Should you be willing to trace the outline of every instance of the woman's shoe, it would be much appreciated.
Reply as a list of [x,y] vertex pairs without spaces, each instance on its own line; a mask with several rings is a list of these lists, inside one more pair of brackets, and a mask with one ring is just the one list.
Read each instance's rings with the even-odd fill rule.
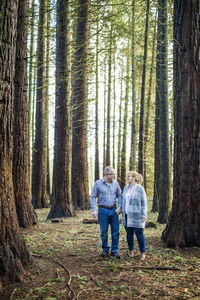
[[140,258],[141,261],[144,261],[145,259],[145,253],[141,253]]
[[128,255],[130,256],[128,257],[133,257],[133,252],[134,251],[130,250]]

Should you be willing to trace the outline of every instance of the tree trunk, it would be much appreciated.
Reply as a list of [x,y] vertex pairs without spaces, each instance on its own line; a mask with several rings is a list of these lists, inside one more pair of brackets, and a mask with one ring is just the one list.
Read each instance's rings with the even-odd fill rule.
[[[116,147],[115,145],[116,143],[116,138],[115,140],[116,134],[115,135],[116,123],[116,117],[115,119],[116,113],[116,55],[115,55],[116,53],[114,53],[113,58],[113,65],[114,71],[113,69],[114,74],[113,79],[113,123],[112,121],[113,125],[113,147],[112,151],[113,155],[113,161],[112,165],[115,170],[115,155],[116,149],[115,151]],[[116,47],[116,42],[115,44],[115,49]],[[116,52],[116,50],[114,51]]]
[[144,176],[144,109],[145,93],[146,73],[147,49],[148,51],[148,36],[149,16],[149,0],[147,0],[146,20],[145,32],[144,51],[143,71],[142,76],[142,83],[141,94],[140,113],[139,132],[139,141],[138,160],[138,172]]
[[79,0],[78,5],[77,19],[76,42],[75,48],[74,69],[73,101],[73,135],[72,158],[72,197],[75,209],[89,209],[88,175],[87,145],[87,62],[88,40],[88,22],[89,0]]
[[38,31],[38,36],[37,59],[37,85],[36,108],[36,118],[35,139],[33,153],[32,181],[32,201],[34,208],[43,208],[48,207],[47,186],[47,133],[46,126],[45,109],[46,105],[45,88],[45,67],[44,69],[45,61],[45,36],[46,0],[40,0],[39,16]]
[[117,155],[117,180],[121,187],[121,127],[122,111],[122,107],[123,89],[123,66],[122,69],[120,83],[120,96],[119,113],[119,121],[118,138]]
[[127,143],[127,129],[128,111],[128,106],[129,88],[129,64],[130,66],[129,59],[129,41],[128,39],[127,51],[127,55],[126,74],[126,85],[125,100],[124,111],[123,130],[122,144],[121,157],[121,177],[120,184],[122,191],[126,183],[126,157],[127,151],[126,153]]
[[45,116],[46,120],[47,138],[47,194],[50,195],[50,160],[49,141],[49,75],[50,55],[50,38],[51,30],[50,32],[51,16],[51,0],[47,0],[47,28],[46,33],[47,31],[46,38],[46,82],[46,87],[45,85],[46,91],[46,99]]
[[160,159],[158,153],[159,155],[159,121],[160,109],[159,105],[160,101],[159,96],[159,89],[160,69],[160,62],[161,58],[160,45],[160,31],[161,29],[159,24],[159,20],[158,19],[157,26],[157,40],[156,61],[156,91],[155,112],[155,134],[154,155],[154,190],[152,208],[152,212],[156,212],[158,211],[159,195],[159,161]]
[[135,170],[136,166],[136,131],[135,112],[136,106],[135,87],[135,0],[132,0],[132,39],[131,43],[132,53],[132,62],[131,60],[132,66],[131,75],[132,79],[131,84],[132,82],[132,111],[131,138],[130,160],[130,170]]
[[[170,117],[171,118],[170,122],[169,135],[169,155],[170,159],[169,164],[170,182],[170,207],[171,205],[171,200],[173,197],[173,164],[174,142],[174,130],[173,113],[173,99],[170,99],[170,106],[169,108],[171,112]],[[171,208],[170,209],[171,211]]]
[[167,27],[168,29],[167,20],[167,0],[159,0],[158,17],[158,26],[161,29],[157,31],[160,33],[160,38],[157,43],[160,43],[159,49],[160,53],[159,68],[160,68],[158,81],[159,107],[159,156],[159,176],[158,181],[159,197],[158,222],[162,224],[167,222],[168,217],[169,213],[169,196],[170,192],[169,175],[169,153],[168,120],[168,57],[167,34]]
[[20,227],[28,227],[37,223],[37,219],[31,203],[31,193],[29,179],[29,147],[28,124],[28,115],[27,84],[27,38],[28,34],[27,21],[27,0],[20,0],[18,10],[17,36],[16,47],[15,76],[14,80],[15,84],[14,109],[14,133],[13,164],[13,173],[14,193],[17,213]]
[[103,139],[103,169],[105,168],[106,164],[106,84],[107,80],[106,75],[106,60],[105,58],[105,63],[104,78],[104,124]]
[[49,219],[57,217],[64,217],[73,216],[74,214],[71,191],[71,177],[72,155],[72,139],[71,116],[71,107],[70,82],[71,82],[69,66],[69,51],[70,53],[69,44],[69,5],[68,1],[57,0],[57,9],[56,54],[56,92],[55,115],[55,135],[54,158],[53,204],[49,213],[48,218]]
[[[32,161],[33,159],[34,144],[35,134],[34,126],[35,122],[35,107],[36,91],[36,84],[37,70],[36,63],[34,60],[33,76],[33,94],[32,107],[32,111],[31,124],[32,122],[31,128],[31,132],[32,148]],[[31,178],[32,179],[32,176],[31,174]],[[32,174],[32,172],[30,173]],[[31,180],[31,182],[33,181]],[[30,102],[30,99],[29,100]],[[32,164],[31,165],[32,167]],[[31,171],[31,168],[30,169]]]
[[173,204],[168,223],[161,237],[168,247],[187,247],[196,246],[200,247],[200,176],[200,78],[200,61],[199,57],[200,41],[200,21],[199,16],[200,12],[199,1],[179,1],[175,0],[174,3],[174,135],[174,163]]
[[[96,94],[95,113],[95,181],[99,179],[100,176],[99,171],[99,130],[98,125],[99,127],[98,116],[98,112],[99,94],[99,65],[98,67],[99,61],[99,23],[99,19],[97,15],[96,27],[97,25],[96,32],[96,72]],[[97,6],[99,2],[97,0]]]
[[111,22],[110,33],[110,46],[109,50],[108,67],[108,90],[107,109],[107,134],[106,153],[106,165],[109,166],[110,166],[111,161],[110,156],[110,151],[111,143],[110,139],[111,125],[111,85],[112,67],[112,36],[113,26]]
[[151,101],[152,93],[152,86],[153,74],[154,66],[155,50],[156,32],[156,21],[155,23],[153,36],[152,55],[151,64],[150,75],[148,91],[147,103],[146,114],[145,112],[145,117],[144,142],[144,187],[146,191],[147,183],[147,175],[146,177],[147,171],[147,166],[146,162],[147,158],[147,147],[149,131],[149,125]]
[[2,102],[1,100],[0,113],[0,122],[1,126],[0,135],[0,222],[1,226],[0,235],[0,285],[9,283],[9,281],[22,281],[25,274],[23,266],[30,262],[30,255],[20,230],[17,217],[14,196],[14,190],[12,173],[13,151],[13,122],[14,118],[13,113],[14,91],[15,61],[16,38],[17,28],[17,21],[18,1],[2,1],[0,8],[0,30],[1,34],[0,69],[0,91]]
[[32,127],[33,124],[34,126],[33,120],[31,119],[33,112],[32,110],[33,106],[34,99],[33,98],[33,82],[34,76],[33,69],[33,65],[34,45],[34,31],[35,11],[35,0],[32,0],[31,4],[31,8],[30,15],[31,13],[30,20],[30,51],[29,67],[28,86],[28,121],[29,127],[28,132],[29,138],[28,136],[29,146],[29,175],[30,185],[31,183],[31,134],[33,130]]

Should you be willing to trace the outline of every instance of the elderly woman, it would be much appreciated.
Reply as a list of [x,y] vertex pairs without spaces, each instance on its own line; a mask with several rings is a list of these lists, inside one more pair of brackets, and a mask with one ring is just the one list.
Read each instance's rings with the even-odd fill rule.
[[144,189],[141,185],[136,182],[138,174],[136,171],[130,171],[127,175],[127,179],[128,185],[125,186],[123,192],[122,216],[122,223],[126,229],[127,235],[127,240],[129,251],[129,256],[133,258],[134,240],[134,234],[136,235],[138,242],[140,250],[140,260],[145,260],[145,241],[144,232],[145,222],[147,218],[147,201],[146,194]]

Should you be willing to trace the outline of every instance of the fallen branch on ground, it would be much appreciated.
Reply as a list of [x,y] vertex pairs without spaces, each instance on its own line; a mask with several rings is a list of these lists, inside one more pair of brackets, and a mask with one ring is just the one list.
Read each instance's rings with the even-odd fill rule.
[[12,293],[10,297],[10,300],[11,300],[15,299],[12,297],[14,297],[14,293],[19,289],[17,288],[15,288]]
[[[135,269],[142,269],[157,270],[165,270],[178,271],[182,271],[180,268],[172,267],[156,266],[138,266],[132,265],[131,267]],[[118,266],[116,267],[125,268],[124,266],[123,266]]]
[[99,224],[99,220],[97,219],[84,219],[83,222],[83,224]]
[[69,293],[72,292],[73,294],[73,299],[76,299],[76,297],[75,293],[71,287],[70,288],[71,278],[71,274],[69,270],[61,263],[60,262],[48,257],[45,257],[41,255],[31,254],[33,256],[46,259],[50,260],[58,264],[67,272],[69,276],[69,281],[68,279],[67,285],[70,291]]

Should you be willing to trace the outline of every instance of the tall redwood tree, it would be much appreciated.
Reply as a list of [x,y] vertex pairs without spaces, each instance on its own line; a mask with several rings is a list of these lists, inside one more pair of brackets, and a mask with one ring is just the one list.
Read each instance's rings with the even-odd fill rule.
[[27,17],[27,0],[20,0],[18,10],[17,35],[16,47],[15,80],[14,115],[14,137],[13,160],[13,176],[15,200],[19,223],[21,227],[28,227],[37,223],[36,215],[31,202],[31,193],[29,177],[29,147],[28,124],[28,115],[27,84],[27,42],[28,30],[27,26],[28,22]]
[[159,76],[157,79],[157,85],[159,101],[159,156],[157,152],[154,153],[159,157],[159,176],[157,177],[158,185],[158,195],[159,199],[158,212],[158,222],[162,224],[166,223],[168,219],[169,213],[169,196],[170,192],[169,171],[169,140],[168,107],[168,42],[168,0],[159,0],[158,3],[159,4],[158,11],[158,30],[159,38],[156,40],[159,45],[159,50],[160,54],[158,64],[159,72]]
[[132,0],[132,25],[131,44],[131,75],[132,79],[131,83],[132,93],[132,109],[131,128],[131,139],[130,156],[129,169],[131,170],[135,170],[136,164],[136,112],[136,96],[135,87],[136,77],[135,58],[135,0]]
[[74,214],[71,191],[71,177],[72,155],[72,141],[71,118],[71,103],[70,86],[69,55],[69,5],[68,1],[57,0],[57,20],[56,43],[56,94],[55,117],[55,136],[53,182],[53,202],[48,218],[72,216]]
[[[96,57],[95,62],[96,66],[96,88],[95,115],[95,173],[95,181],[99,179],[100,175],[99,164],[99,118],[98,114],[99,104],[99,65],[99,18],[97,15],[96,24]],[[97,0],[97,5],[99,4],[99,0]]]
[[88,37],[88,24],[89,4],[89,0],[79,0],[78,3],[77,13],[76,36],[75,48],[74,61],[74,68],[73,97],[73,115],[72,160],[72,197],[75,209],[85,209],[89,208],[88,174],[87,145],[87,67]]
[[35,139],[33,153],[32,181],[32,201],[34,208],[41,208],[48,207],[47,182],[47,141],[46,118],[46,97],[45,80],[46,82],[45,73],[45,42],[46,8],[46,0],[40,0],[39,11],[38,35],[37,56],[37,85],[36,108],[36,118],[35,135]]
[[199,57],[200,41],[200,8],[198,0],[188,1],[183,1],[175,0],[174,3],[174,135],[174,163],[173,204],[168,223],[161,237],[168,247],[200,246],[200,99],[200,61]]
[[24,265],[30,262],[30,256],[22,235],[20,229],[16,212],[12,171],[13,153],[13,124],[14,118],[13,114],[14,92],[15,60],[17,25],[17,19],[18,3],[22,1],[10,1],[2,0],[0,7],[0,81],[0,93],[1,97],[0,112],[0,184],[0,285],[15,280],[23,280],[24,274]]
[[145,95],[146,75],[147,54],[148,52],[148,40],[149,20],[149,0],[147,0],[146,17],[145,31],[144,50],[143,66],[142,77],[141,97],[140,108],[139,128],[139,137],[138,156],[138,170],[144,177],[144,115]]
[[158,0],[158,10],[157,33],[157,44],[156,67],[156,96],[155,119],[155,152],[154,165],[155,169],[154,176],[154,192],[153,205],[152,210],[156,211],[158,207],[158,222],[163,224],[167,222],[169,214],[169,196],[170,192],[169,173],[169,156],[168,117],[168,42],[168,0]]

